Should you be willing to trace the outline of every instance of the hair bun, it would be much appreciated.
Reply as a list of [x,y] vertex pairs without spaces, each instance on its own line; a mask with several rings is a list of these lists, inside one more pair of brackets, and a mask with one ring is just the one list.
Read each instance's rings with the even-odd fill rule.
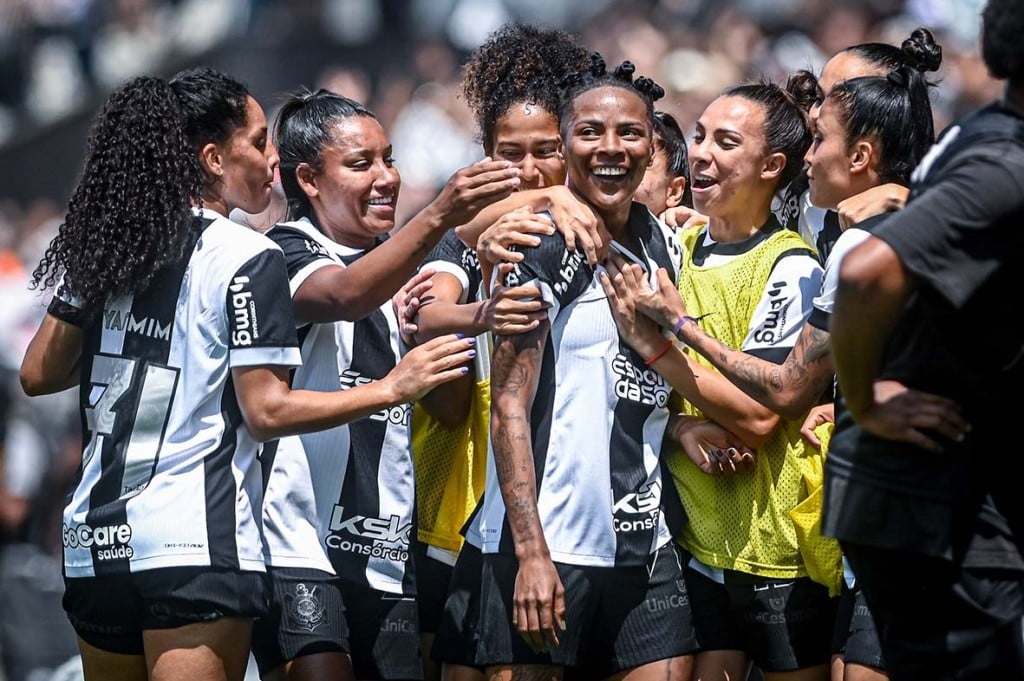
[[638,78],[634,82],[634,86],[640,91],[649,96],[652,102],[661,99],[665,94],[664,88],[659,85],[649,77],[643,76]]
[[819,100],[821,90],[816,77],[810,71],[800,70],[793,73],[788,79],[784,91],[789,99],[806,114]]
[[932,34],[927,28],[919,27],[912,32],[910,36],[901,44],[901,50],[907,58],[910,65],[921,73],[937,71],[942,62],[942,46],[936,43]]
[[592,76],[596,77],[600,77],[605,75],[607,71],[606,63],[602,55],[596,51],[590,54],[590,60],[589,71]]

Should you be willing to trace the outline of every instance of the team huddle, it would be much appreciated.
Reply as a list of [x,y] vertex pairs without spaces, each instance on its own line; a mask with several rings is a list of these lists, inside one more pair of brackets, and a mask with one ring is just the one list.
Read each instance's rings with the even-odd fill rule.
[[[462,93],[478,124],[483,160],[457,171],[432,201],[396,230],[401,177],[387,132],[370,109],[338,92],[301,90],[287,96],[273,122],[238,80],[208,68],[130,80],[111,95],[93,124],[86,161],[61,228],[33,275],[35,285],[53,288],[52,302],[22,361],[21,382],[30,395],[78,387],[84,436],[81,468],[64,510],[64,607],[78,636],[86,679],[242,679],[251,653],[263,679],[564,679],[783,680],[1019,678],[1024,588],[1019,502],[969,456],[1011,415],[1009,386],[1020,385],[1020,338],[992,334],[974,361],[957,352],[956,315],[992,314],[992,288],[1019,265],[1024,162],[1022,53],[1013,36],[1024,16],[1012,0],[989,0],[983,41],[990,70],[1009,81],[1007,97],[936,139],[928,94],[943,54],[928,30],[919,27],[900,46],[866,42],[835,53],[820,73],[735,85],[716,97],[692,124],[692,140],[658,103],[665,91],[627,61],[613,66],[563,31],[512,23],[492,34],[463,67]],[[278,179],[288,206],[286,218],[258,231],[228,217],[267,211]],[[962,378],[949,393],[934,377],[952,365]]]

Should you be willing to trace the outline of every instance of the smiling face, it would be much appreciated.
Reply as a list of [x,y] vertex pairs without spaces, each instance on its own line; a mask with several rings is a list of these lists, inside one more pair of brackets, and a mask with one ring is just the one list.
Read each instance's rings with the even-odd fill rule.
[[740,96],[720,96],[709,105],[696,124],[696,133],[688,150],[691,174],[691,188],[694,206],[698,211],[712,217],[723,217],[749,212],[757,213],[762,205],[769,206],[778,175],[772,175],[767,165],[770,156],[766,145],[764,109],[756,103]]
[[320,172],[303,169],[309,180],[304,189],[309,197],[321,229],[336,242],[355,248],[369,248],[377,236],[388,233],[395,225],[395,213],[401,181],[392,156],[392,147],[380,123],[370,116],[357,115],[336,119],[330,123],[330,141],[322,148]]
[[652,129],[646,104],[639,95],[617,86],[602,86],[583,92],[574,100],[568,123],[564,128],[566,132],[565,151],[570,183],[574,190],[596,209],[610,229],[624,225],[634,193],[642,180],[652,155]]
[[268,139],[267,120],[262,108],[251,95],[247,100],[246,123],[233,132],[226,143],[216,145],[221,173],[217,177],[215,188],[228,211],[238,208],[249,213],[259,213],[266,209],[270,203],[275,170],[278,163],[278,157],[275,149]]
[[508,160],[521,170],[520,189],[535,189],[564,184],[566,171],[558,125],[557,117],[540,106],[527,102],[515,103],[496,123],[490,155],[496,160]]

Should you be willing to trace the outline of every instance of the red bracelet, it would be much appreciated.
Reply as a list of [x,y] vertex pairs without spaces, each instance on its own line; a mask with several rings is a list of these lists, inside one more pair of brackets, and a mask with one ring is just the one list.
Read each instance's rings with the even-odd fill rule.
[[672,348],[674,344],[672,339],[666,339],[665,345],[652,356],[644,360],[645,365],[649,366],[661,358]]

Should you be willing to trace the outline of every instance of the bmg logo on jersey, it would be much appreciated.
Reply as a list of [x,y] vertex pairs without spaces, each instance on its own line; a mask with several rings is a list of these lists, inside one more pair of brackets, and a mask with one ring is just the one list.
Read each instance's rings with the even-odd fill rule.
[[615,501],[612,506],[613,519],[612,524],[615,532],[626,532],[647,531],[655,529],[660,516],[661,502],[661,486],[659,481],[654,480],[639,487],[636,492],[627,493]]
[[781,334],[785,331],[787,322],[786,309],[790,299],[783,295],[785,291],[785,284],[781,282],[773,282],[768,292],[770,309],[763,322],[755,331],[753,337],[759,343],[771,344],[776,342]]
[[235,277],[229,286],[232,316],[232,344],[236,346],[251,346],[255,338],[259,338],[258,327],[258,321],[255,302],[252,298],[252,292],[247,288],[250,281],[249,277],[242,275]]
[[326,537],[325,542],[328,548],[404,563],[409,560],[409,537],[412,524],[395,515],[391,515],[387,518],[375,518],[356,514],[346,518],[343,506],[335,505],[330,524],[330,534]]
[[620,352],[616,354],[612,362],[612,370],[617,376],[615,384],[615,392],[618,398],[628,400],[642,404],[662,408],[666,406],[671,391],[667,381],[656,372],[650,369],[637,367],[628,357]]
[[70,526],[64,523],[62,533],[63,544],[66,548],[75,549],[79,548],[88,549],[97,548],[96,559],[100,561],[133,558],[134,550],[129,544],[132,538],[133,532],[131,526],[126,523],[115,525],[95,527],[85,524]]

